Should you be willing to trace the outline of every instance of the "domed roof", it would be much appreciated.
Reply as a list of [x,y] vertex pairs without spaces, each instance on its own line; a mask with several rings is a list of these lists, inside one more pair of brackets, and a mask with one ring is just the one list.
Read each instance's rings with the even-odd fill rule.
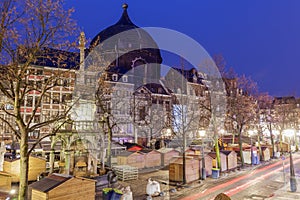
[[126,31],[131,29],[140,28],[134,24],[133,24],[128,15],[127,10],[128,6],[127,4],[123,4],[123,13],[121,17],[117,23],[103,30],[94,37],[90,44],[91,47],[96,46],[100,43],[114,35],[115,35],[124,31]]
[[[160,61],[161,59],[160,51],[156,43],[150,35],[144,30],[135,25],[129,18],[127,10],[128,6],[127,4],[123,4],[123,12],[121,17],[117,23],[103,30],[94,37],[90,44],[90,51],[99,44],[106,40],[110,38],[109,42],[105,42],[103,47],[107,50],[114,50],[116,46],[119,49],[130,49],[134,50],[141,49],[146,49],[150,47],[154,47],[151,54],[153,54],[154,48],[156,52],[154,55],[158,57]],[[112,36],[116,35],[123,32],[128,31],[113,39]]]
[[[144,68],[145,73],[138,72],[142,70],[134,70],[135,75],[133,75],[136,83],[140,80],[146,80],[146,79],[140,76],[144,75],[143,76],[147,75],[147,80],[154,80],[159,80],[160,76],[160,64],[162,63],[162,59],[160,51],[156,43],[147,31],[135,25],[130,19],[127,12],[128,5],[123,3],[123,12],[121,17],[117,23],[103,30],[92,39],[88,52],[92,52],[97,45],[101,44],[101,46],[96,52],[101,53],[101,56],[104,61],[110,63],[108,72],[113,73],[124,74],[131,71],[131,69],[136,67],[145,65],[150,66]],[[141,73],[138,75],[136,74]]]

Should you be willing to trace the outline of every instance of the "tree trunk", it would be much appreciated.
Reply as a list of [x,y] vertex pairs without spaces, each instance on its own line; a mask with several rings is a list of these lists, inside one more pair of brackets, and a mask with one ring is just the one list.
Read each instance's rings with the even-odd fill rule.
[[50,174],[53,173],[54,169],[54,164],[55,160],[54,162],[55,157],[54,152],[55,154],[55,148],[54,150],[55,142],[55,137],[53,136],[50,137],[51,142],[51,146],[50,146],[51,148],[49,156],[49,166],[50,164],[49,168],[50,166],[49,172]]
[[[258,143],[260,158],[260,160],[263,160],[263,155],[260,141],[260,136],[258,133],[258,139],[257,137],[258,141]],[[252,159],[252,158],[251,157],[251,159]]]
[[243,169],[244,165],[244,161],[243,152],[242,142],[241,131],[238,135],[238,139],[240,152],[241,162],[241,166]]
[[111,147],[112,143],[111,145],[112,141],[112,131],[109,127],[108,134],[108,143],[107,152],[107,156],[108,166],[111,167]]
[[19,194],[18,199],[21,200],[25,200],[27,199],[28,183],[28,171],[29,163],[28,144],[28,134],[26,131],[22,131],[26,133],[21,133],[20,148],[20,175],[19,190]]
[[107,162],[109,167],[111,167],[111,153],[112,137],[112,127],[110,125],[109,117],[107,117],[106,122],[107,122],[108,130],[108,139],[107,154]]
[[274,137],[272,132],[272,128],[270,126],[270,134],[271,138],[272,150],[272,158],[275,158],[275,148]]
[[283,136],[282,131],[280,131],[280,151],[282,156],[283,152],[283,146],[282,148]]
[[186,184],[186,156],[185,149],[184,147],[183,156],[183,169],[182,167],[183,171],[183,184]]
[[296,150],[295,148],[296,152],[298,152],[299,148],[298,140],[297,135],[295,130],[294,135],[295,146]]

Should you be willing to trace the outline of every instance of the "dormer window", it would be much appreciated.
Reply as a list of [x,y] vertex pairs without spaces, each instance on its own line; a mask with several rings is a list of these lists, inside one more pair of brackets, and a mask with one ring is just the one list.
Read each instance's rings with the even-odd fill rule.
[[112,77],[113,82],[114,81],[118,81],[118,75],[117,74],[113,74]]
[[128,82],[128,76],[124,75],[122,78],[123,83],[124,82]]
[[163,92],[162,88],[158,88],[158,93],[160,94],[164,93]]

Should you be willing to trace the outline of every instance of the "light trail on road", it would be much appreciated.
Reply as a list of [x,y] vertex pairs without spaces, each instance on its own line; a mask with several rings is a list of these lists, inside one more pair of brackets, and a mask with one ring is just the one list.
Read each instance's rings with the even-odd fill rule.
[[[231,196],[236,194],[241,191],[270,176],[275,172],[281,171],[283,169],[280,167],[270,172],[253,179],[253,175],[266,171],[266,170],[277,166],[282,164],[282,160],[272,164],[258,169],[254,170],[250,173],[228,181],[227,182],[202,191],[203,192],[195,194],[182,198],[182,200],[190,200],[199,199],[217,191],[235,183],[236,183],[245,179],[250,180],[246,183],[242,184],[239,186],[228,190],[224,192],[226,195]],[[296,158],[294,162],[294,164],[300,162],[300,159],[296,160],[298,158]],[[289,163],[285,166],[287,167],[290,165]],[[287,162],[285,159],[283,162]],[[210,199],[213,200],[213,199],[214,198]]]

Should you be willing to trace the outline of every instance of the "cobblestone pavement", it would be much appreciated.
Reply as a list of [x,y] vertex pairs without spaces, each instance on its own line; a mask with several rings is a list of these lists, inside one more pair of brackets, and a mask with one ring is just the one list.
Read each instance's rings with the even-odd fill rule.
[[[178,187],[175,185],[169,185],[169,170],[152,170],[144,172],[140,172],[138,180],[132,180],[123,182],[119,180],[119,187],[124,187],[129,185],[133,194],[133,200],[147,200],[146,189],[147,184],[149,178],[159,182],[160,184],[161,191],[164,192],[164,196],[151,197],[154,200],[178,200],[184,197],[188,194],[194,194],[200,192],[202,187],[207,186],[212,186],[216,184],[222,183],[227,181],[227,179],[241,175],[256,167],[263,165],[263,164],[255,166],[250,166],[246,167],[241,170],[237,170],[225,173],[221,173],[219,179],[214,179],[209,177],[204,181],[195,181],[186,185],[185,187]],[[176,188],[176,192],[171,192],[169,191],[175,188]],[[267,164],[269,163],[264,163]]]
[[285,185],[283,187],[276,191],[275,190],[274,194],[270,197],[265,200],[287,200],[300,199],[300,177],[298,177],[296,178],[297,184],[297,188],[296,192],[291,192],[290,188],[290,184],[288,180]]
[[[246,172],[245,170],[241,171],[238,171],[222,174],[219,179],[208,178],[204,181],[195,181],[183,187],[177,186],[173,184],[169,185],[169,170],[156,170],[152,172],[139,173],[139,177],[138,180],[132,180],[124,182],[120,181],[118,182],[120,187],[130,186],[133,193],[133,200],[143,200],[147,199],[146,190],[147,183],[149,178],[159,182],[161,190],[165,194],[162,196],[152,197],[153,200],[168,200],[170,199],[175,200],[180,199],[188,194],[196,193],[200,191],[204,184],[209,184],[213,185],[220,182],[226,181],[226,179]],[[175,188],[177,192],[173,192]]]

